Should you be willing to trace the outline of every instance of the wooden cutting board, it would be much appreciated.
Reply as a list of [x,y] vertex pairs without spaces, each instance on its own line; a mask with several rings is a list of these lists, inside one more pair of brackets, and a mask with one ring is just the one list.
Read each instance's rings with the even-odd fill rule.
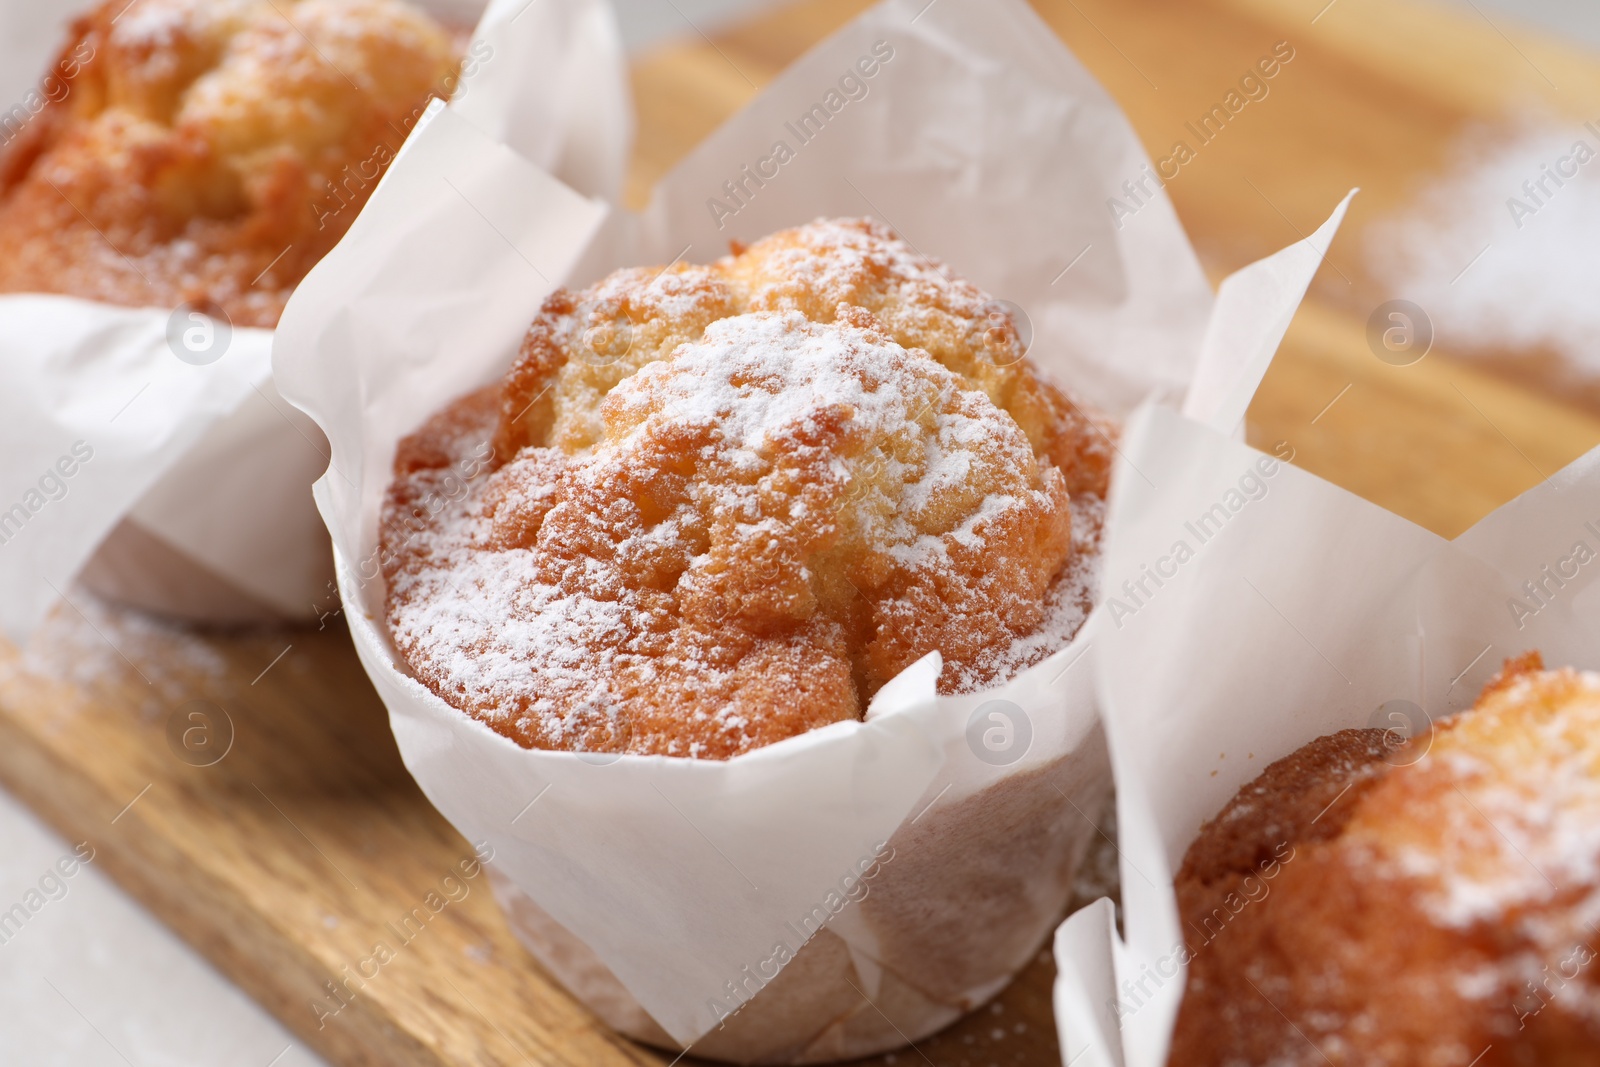
[[[332,1017],[325,987],[367,959],[390,923],[425,903],[472,852],[411,783],[337,615],[317,627],[229,636],[196,635],[107,609],[76,593],[24,652],[0,649],[0,779],[71,840],[90,840],[104,869],[332,1063],[390,1065],[661,1064],[671,1059],[611,1035],[542,974],[508,932],[481,877],[472,879]],[[1526,384],[1470,368],[1437,351],[1408,368],[1380,363],[1366,345],[1365,318],[1388,295],[1362,270],[1364,232],[1443,165],[1453,138],[1469,123],[1494,119],[1505,101],[1536,98],[1581,118],[1584,101],[1600,100],[1600,61],[1482,16],[1386,0],[1039,0],[1041,13],[1123,104],[1155,156],[1279,40],[1297,50],[1266,99],[1218,138],[1168,187],[1210,271],[1219,276],[1312,230],[1350,185],[1365,189],[1248,417],[1256,443],[1291,442],[1300,465],[1448,536],[1600,442],[1600,420]],[[653,180],[803,50],[865,7],[861,0],[809,0],[721,34],[650,53],[634,65],[641,132],[631,192],[636,201]],[[879,1063],[1059,1064],[1049,1000],[1052,969],[1044,954],[997,1001],[951,1029]],[[179,759],[169,734],[193,727],[209,730],[223,758],[208,767]]]

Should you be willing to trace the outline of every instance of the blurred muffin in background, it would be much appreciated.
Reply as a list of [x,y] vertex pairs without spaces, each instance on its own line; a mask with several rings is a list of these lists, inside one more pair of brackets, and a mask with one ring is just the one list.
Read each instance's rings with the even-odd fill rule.
[[447,95],[464,42],[414,5],[398,0],[112,0],[74,22],[69,40],[45,80],[46,105],[17,131],[8,127],[0,157],[0,292],[56,293],[129,306],[175,307],[190,303],[220,310],[237,326],[273,327],[295,285],[342,237],[432,95]]

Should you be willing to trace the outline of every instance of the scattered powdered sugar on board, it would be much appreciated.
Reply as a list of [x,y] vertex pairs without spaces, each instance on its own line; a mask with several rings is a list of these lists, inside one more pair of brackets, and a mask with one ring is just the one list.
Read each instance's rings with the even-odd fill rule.
[[141,715],[148,717],[165,714],[181,702],[215,689],[227,675],[228,661],[204,635],[136,611],[114,607],[82,588],[72,589],[69,603],[58,603],[22,648],[7,647],[0,657],[0,688],[40,681],[58,684],[91,699],[114,692],[119,703],[132,699]]
[[1595,298],[1600,272],[1600,121],[1583,124],[1528,117],[1512,128],[1476,129],[1463,138],[1451,168],[1430,185],[1400,214],[1374,225],[1366,255],[1374,275],[1398,297],[1417,303],[1432,320],[1439,345],[1459,353],[1512,349],[1547,350],[1564,360],[1569,372],[1588,378],[1600,377],[1600,299]]

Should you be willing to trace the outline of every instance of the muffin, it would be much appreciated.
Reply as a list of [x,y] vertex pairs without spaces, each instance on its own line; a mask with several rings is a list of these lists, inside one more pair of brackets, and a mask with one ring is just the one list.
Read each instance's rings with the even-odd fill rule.
[[1537,654],[1508,662],[1474,706],[1412,742],[1427,753],[1393,760],[1393,738],[1378,730],[1349,730],[1314,741],[1246,785],[1191,845],[1176,882],[1187,941],[1188,977],[1169,1060],[1174,1065],[1222,1064],[1561,1065],[1600,1063],[1600,980],[1593,965],[1600,945],[1600,674],[1544,670]]
[[[464,40],[404,0],[112,0],[72,23],[70,36],[42,86],[43,107],[26,122],[0,128],[0,293],[58,294],[115,305],[198,310],[241,327],[274,328],[295,286],[343,236],[432,97],[452,87]],[[107,599],[189,621],[232,626],[289,617],[285,593],[267,602],[129,514],[104,539],[78,575],[82,584]],[[207,485],[178,467],[150,490],[155,495],[175,484],[225,503],[255,490],[248,478]],[[301,616],[332,588],[331,562],[288,580],[305,596]],[[287,501],[278,512],[286,540],[315,537],[315,516]],[[291,424],[276,429],[314,448],[315,428],[274,404]],[[237,412],[223,427],[258,432]]]
[[406,665],[435,694],[525,747],[723,759],[834,722],[859,718],[880,686],[930,651],[943,653],[942,691],[963,692],[994,685],[1066,644],[1087,612],[1115,427],[1037,373],[1010,310],[869,220],[821,220],[739,248],[717,263],[619,271],[582,292],[557,291],[545,303],[504,380],[451,404],[399,445],[379,528],[388,628]]
[[341,239],[432,94],[446,95],[463,43],[418,8],[399,0],[112,0],[75,21],[50,81],[49,103],[0,151],[0,292],[61,294],[121,305],[171,308],[190,303],[220,311],[237,326],[274,327],[294,286]]

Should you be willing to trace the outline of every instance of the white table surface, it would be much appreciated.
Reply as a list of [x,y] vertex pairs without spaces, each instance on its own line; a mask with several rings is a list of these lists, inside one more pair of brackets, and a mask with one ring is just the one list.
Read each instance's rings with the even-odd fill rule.
[[280,1025],[116,887],[92,862],[61,880],[55,864],[73,849],[12,798],[0,793],[0,912],[45,901],[13,934],[15,922],[4,928],[0,954],[0,1064],[34,1067],[194,1067],[226,1064],[241,1067],[312,1067],[322,1062],[295,1042]]
[[[315,1067],[323,1062],[300,1045],[274,1020],[122,892],[91,863],[65,882],[66,893],[42,907],[15,936],[0,945],[0,1063],[47,1067]],[[70,848],[9,795],[0,792],[0,914],[19,902]],[[732,16],[775,0],[615,0],[628,45],[635,49],[713,29]],[[1518,20],[1600,48],[1600,5],[1593,0],[1448,0],[1504,25]],[[0,70],[0,100],[21,96],[37,74],[33,71]],[[26,16],[41,21],[82,5],[80,0],[40,0]]]

